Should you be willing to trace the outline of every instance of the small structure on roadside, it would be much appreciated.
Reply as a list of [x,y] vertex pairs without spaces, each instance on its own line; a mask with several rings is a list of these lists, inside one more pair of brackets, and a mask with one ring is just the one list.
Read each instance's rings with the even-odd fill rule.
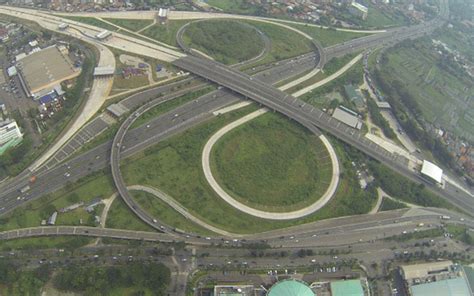
[[349,126],[356,129],[361,129],[363,124],[357,113],[343,106],[338,106],[334,111],[332,115],[332,117]]
[[50,217],[49,216],[48,223],[46,224],[51,225],[55,225],[58,213],[58,212],[55,211]]

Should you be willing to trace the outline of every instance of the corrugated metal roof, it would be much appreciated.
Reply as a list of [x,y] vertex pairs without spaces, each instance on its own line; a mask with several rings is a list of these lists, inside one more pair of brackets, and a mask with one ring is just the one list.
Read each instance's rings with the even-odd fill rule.
[[343,110],[338,107],[339,108],[336,108],[332,115],[332,117],[338,120],[351,127],[359,129],[361,128],[361,123],[359,118]]
[[453,265],[453,261],[441,261],[437,262],[432,262],[428,263],[418,264],[407,265],[401,266],[405,280],[408,280],[418,278],[423,278],[429,275],[430,273],[443,270],[447,270]]

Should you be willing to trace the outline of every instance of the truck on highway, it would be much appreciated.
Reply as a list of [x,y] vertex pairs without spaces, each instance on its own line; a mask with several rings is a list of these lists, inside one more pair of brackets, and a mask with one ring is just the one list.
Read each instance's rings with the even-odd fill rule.
[[19,190],[21,192],[19,193],[24,193],[30,190],[30,186],[28,185],[24,187]]
[[449,220],[452,218],[449,216],[444,215],[440,217],[442,220]]

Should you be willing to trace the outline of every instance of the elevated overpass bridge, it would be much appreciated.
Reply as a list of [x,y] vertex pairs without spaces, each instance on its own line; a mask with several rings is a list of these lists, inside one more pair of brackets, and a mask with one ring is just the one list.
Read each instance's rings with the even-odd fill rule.
[[253,100],[298,122],[317,135],[320,129],[330,134],[381,162],[397,172],[417,183],[423,184],[430,190],[446,199],[458,207],[470,212],[474,212],[473,200],[464,196],[447,192],[435,185],[428,183],[420,177],[419,173],[409,168],[407,164],[408,160],[403,156],[391,153],[369,140],[360,132],[345,125],[318,109],[255,78],[217,62],[192,56],[187,56],[176,60],[173,64],[181,68],[225,87],[248,98]]

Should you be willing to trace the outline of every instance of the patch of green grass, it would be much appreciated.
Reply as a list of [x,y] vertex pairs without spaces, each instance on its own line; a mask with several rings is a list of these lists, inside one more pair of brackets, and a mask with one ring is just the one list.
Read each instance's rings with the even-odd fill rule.
[[241,0],[207,0],[206,3],[211,6],[219,9],[223,11],[224,12],[240,14],[252,14],[252,15],[256,13],[258,9],[256,5],[251,4],[247,1]]
[[405,44],[396,50],[388,50],[386,57],[388,62],[381,67],[382,74],[381,79],[391,82],[397,80],[403,85],[408,97],[415,101],[421,111],[423,118],[429,122],[448,130],[459,136],[474,140],[474,131],[472,127],[474,123],[474,100],[467,100],[474,92],[474,84],[470,78],[451,66],[449,62],[445,62],[433,49],[430,38]]
[[212,57],[216,60],[225,64],[233,64],[245,61],[257,56],[264,49],[264,43],[261,37],[256,30],[251,27],[244,25],[242,22],[230,20],[209,20],[207,21],[194,22],[187,27],[183,37],[186,44],[190,47],[203,52]]
[[211,154],[211,166],[215,177],[225,190],[240,201],[252,207],[270,211],[284,212],[298,209],[310,205],[320,198],[327,188],[331,179],[332,168],[328,151],[319,138],[298,124],[275,113],[267,113],[225,134],[215,145]]
[[253,66],[263,64],[269,63],[293,57],[298,56],[311,51],[315,49],[311,41],[305,38],[299,34],[289,29],[272,24],[255,21],[244,21],[256,27],[269,37],[271,41],[271,48],[267,56]]
[[141,34],[148,37],[167,44],[173,46],[178,46],[176,40],[176,34],[179,29],[191,20],[169,20],[164,24],[157,24],[152,26],[141,32]]
[[341,160],[342,177],[334,198],[322,209],[315,214],[300,219],[288,221],[276,221],[261,219],[251,216],[237,210],[219,198],[210,187],[204,177],[201,165],[201,157],[202,149],[210,136],[223,126],[239,118],[244,115],[256,110],[256,106],[252,105],[220,116],[164,141],[122,162],[122,171],[127,184],[137,184],[148,185],[157,188],[171,196],[198,218],[210,224],[228,231],[238,233],[252,233],[285,227],[338,216],[365,213],[371,209],[376,200],[374,192],[361,190],[355,173],[341,146],[336,141],[335,148]]
[[323,71],[321,71],[312,77],[307,80],[300,83],[290,88],[285,92],[293,93],[298,91],[306,87],[314,84],[324,79],[333,74],[352,60],[358,53],[350,54],[337,58],[333,58],[324,65]]
[[40,237],[24,238],[12,240],[2,241],[0,243],[0,248],[2,251],[21,250],[27,250],[48,249],[52,248],[75,249],[84,246],[92,242],[95,238],[81,237],[80,236],[74,237],[62,236],[60,237]]
[[320,42],[323,47],[326,47],[337,44],[354,39],[370,35],[371,34],[340,31],[331,28],[327,29],[321,28],[307,24],[285,23],[284,24],[295,28],[307,34],[316,40]]
[[158,198],[151,194],[147,192],[137,191],[131,191],[133,197],[138,204],[144,209],[146,209],[148,213],[162,221],[166,224],[187,232],[201,234],[205,235],[212,234],[212,232],[192,222],[177,212],[172,208]]
[[113,25],[111,25],[101,20],[94,17],[71,16],[66,16],[62,15],[59,17],[68,19],[98,27],[107,30],[112,31],[116,31],[121,29]]
[[[101,172],[91,175],[76,183],[66,183],[65,187],[53,193],[32,201],[8,214],[0,219],[0,231],[20,228],[40,226],[42,220],[47,220],[54,211],[58,211],[63,208],[81,201],[86,203],[96,198],[106,198],[110,197],[114,190],[112,180],[110,176]],[[94,217],[97,213],[88,213],[81,208],[65,213],[58,213],[56,225],[80,225],[79,220],[82,219],[83,225],[95,226]]]
[[119,27],[121,27],[135,32],[153,23],[153,21],[144,19],[143,20],[139,19],[123,19],[109,18],[105,18],[103,19],[109,22],[110,22]]
[[386,238],[386,240],[393,240],[401,242],[410,240],[414,239],[433,238],[443,235],[443,230],[438,228],[434,229],[422,230],[420,231],[407,233],[394,236]]
[[152,227],[148,225],[137,217],[128,207],[124,202],[121,197],[117,197],[113,202],[109,210],[106,221],[106,227],[108,228],[123,229],[141,231],[156,231]]
[[405,203],[401,202],[385,197],[383,197],[382,203],[380,207],[379,211],[386,211],[393,210],[397,209],[408,208],[408,207]]

